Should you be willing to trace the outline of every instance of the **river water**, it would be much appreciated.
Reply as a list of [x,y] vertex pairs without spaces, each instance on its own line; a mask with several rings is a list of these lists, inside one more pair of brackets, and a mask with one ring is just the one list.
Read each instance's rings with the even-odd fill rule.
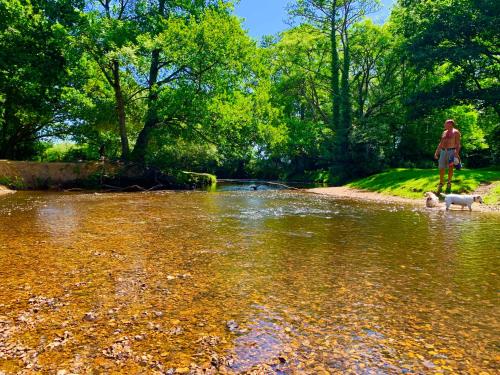
[[358,202],[290,191],[253,191],[224,189],[218,192],[172,192],[101,194],[19,192],[0,199],[0,373],[168,373],[207,372],[305,374],[351,373],[362,374],[422,373],[496,373],[499,369],[499,294],[500,214],[430,211],[401,206]]

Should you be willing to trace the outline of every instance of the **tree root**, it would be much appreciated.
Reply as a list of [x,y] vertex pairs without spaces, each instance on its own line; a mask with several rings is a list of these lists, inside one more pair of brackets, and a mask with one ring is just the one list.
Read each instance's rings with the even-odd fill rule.
[[159,190],[166,187],[166,186],[162,184],[158,184],[148,189],[143,187],[139,185],[133,185],[125,187],[121,187],[110,185],[104,184],[101,186],[108,189],[103,191],[104,192],[147,192],[157,190]]

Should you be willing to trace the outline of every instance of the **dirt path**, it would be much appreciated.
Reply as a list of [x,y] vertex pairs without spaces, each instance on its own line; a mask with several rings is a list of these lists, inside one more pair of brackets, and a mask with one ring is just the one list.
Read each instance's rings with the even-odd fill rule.
[[[425,199],[422,195],[422,199],[413,199],[381,194],[380,193],[363,190],[346,187],[329,187],[325,188],[319,188],[307,189],[304,191],[317,194],[327,195],[339,198],[346,198],[384,203],[402,203],[425,209]],[[500,205],[473,204],[473,211],[488,212],[496,212],[500,213]],[[439,206],[431,209],[434,210],[444,210],[445,208],[444,202],[440,202]],[[460,211],[462,207],[456,206],[452,206],[451,209]]]
[[500,182],[495,182],[491,183],[481,183],[478,187],[473,193],[474,194],[480,195],[484,197],[484,196],[488,194],[490,190],[497,186]]

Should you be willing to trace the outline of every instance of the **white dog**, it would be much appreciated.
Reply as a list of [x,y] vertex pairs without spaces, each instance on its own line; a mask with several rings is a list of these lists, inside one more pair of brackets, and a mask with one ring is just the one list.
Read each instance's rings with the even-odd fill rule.
[[431,192],[427,192],[423,195],[426,197],[426,207],[428,208],[432,208],[438,206],[439,202],[439,200],[437,196],[433,193]]
[[466,205],[468,207],[470,211],[472,210],[471,205],[475,202],[483,203],[482,197],[479,195],[465,195],[451,194],[447,194],[449,195],[444,195],[445,198],[446,210],[448,210],[451,204],[459,205],[462,206],[462,210]]

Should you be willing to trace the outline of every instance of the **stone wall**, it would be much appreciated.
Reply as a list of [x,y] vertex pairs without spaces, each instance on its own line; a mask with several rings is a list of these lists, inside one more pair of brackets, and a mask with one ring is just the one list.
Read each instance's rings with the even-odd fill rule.
[[46,163],[23,161],[18,161],[0,160],[0,184],[15,189],[31,189],[50,188],[70,185],[87,180],[108,170],[113,169],[113,166],[104,164],[100,162],[64,163],[54,162],[56,163]]

